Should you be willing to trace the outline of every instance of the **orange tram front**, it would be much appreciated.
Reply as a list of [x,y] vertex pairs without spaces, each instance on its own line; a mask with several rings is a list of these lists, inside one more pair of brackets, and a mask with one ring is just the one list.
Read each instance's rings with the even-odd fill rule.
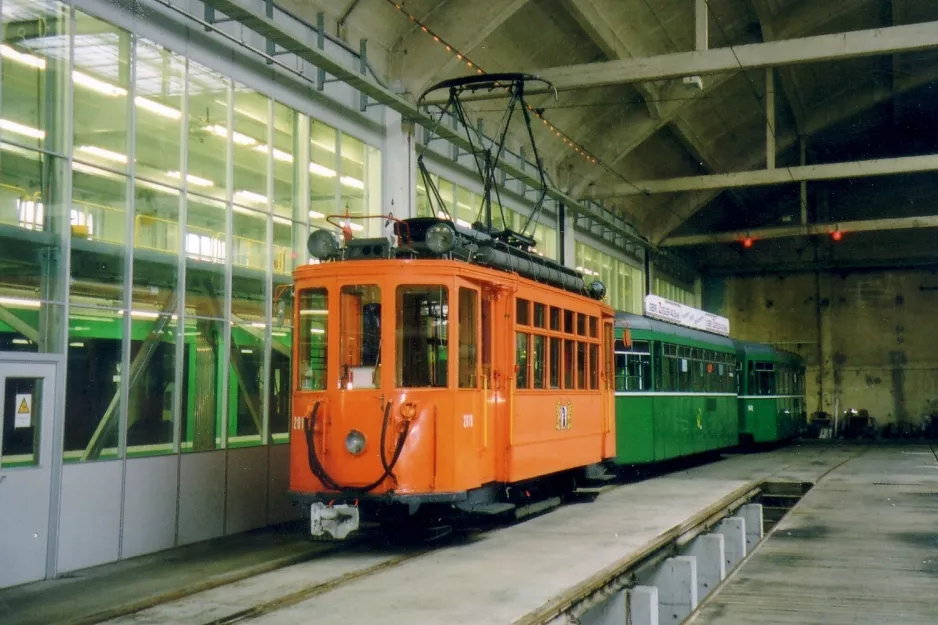
[[[585,477],[585,469],[615,455],[612,377],[613,309],[592,297],[524,277],[517,272],[473,262],[472,250],[459,259],[461,227],[440,220],[416,219],[397,222],[389,238],[339,241],[319,230],[310,238],[310,251],[326,261],[297,268],[294,274],[294,385],[290,472],[290,495],[309,509],[312,535],[342,539],[365,522],[406,524],[418,511],[436,516],[499,513],[568,493]],[[423,232],[412,240],[400,232]]]

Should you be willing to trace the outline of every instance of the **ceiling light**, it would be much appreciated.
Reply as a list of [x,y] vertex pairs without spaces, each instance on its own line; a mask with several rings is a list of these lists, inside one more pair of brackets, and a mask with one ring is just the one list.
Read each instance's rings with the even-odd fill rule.
[[354,231],[363,231],[364,227],[359,224],[346,221],[340,221],[339,223],[340,227],[347,227]]
[[178,189],[155,183],[142,179],[137,179],[134,183],[138,186],[143,187],[163,193],[176,196],[180,196],[180,192]]
[[310,163],[309,168],[310,173],[316,175],[323,177],[331,178],[336,176],[336,172],[333,170],[318,164],[314,163]]
[[135,97],[135,102],[137,106],[150,112],[173,120],[179,120],[181,117],[181,111],[146,98],[139,96]]
[[234,196],[251,202],[267,204],[268,199],[266,196],[255,193],[250,191],[244,190],[240,190],[235,192]]
[[[246,146],[252,146],[258,142],[249,136],[236,132],[232,132],[232,139],[235,144]],[[206,130],[220,137],[224,138],[228,138],[228,131],[226,127],[218,125],[206,126]]]
[[[293,156],[290,154],[274,147],[273,152],[273,158],[279,161],[291,163],[293,162]],[[270,149],[268,145],[264,144],[262,145],[258,145],[253,148],[255,151],[267,154]]]
[[326,216],[322,213],[316,211],[310,210],[309,213],[309,217],[312,219],[321,219],[325,217]]
[[340,179],[341,184],[353,188],[361,190],[364,189],[364,183],[358,179],[347,176],[342,176]]
[[110,161],[126,164],[129,161],[126,155],[108,150],[97,146],[85,145],[79,147],[78,150],[98,157]]
[[47,63],[45,59],[21,52],[7,45],[0,44],[0,56],[34,68],[42,70],[46,69]]
[[27,126],[8,120],[0,118],[0,129],[36,139],[44,139],[46,135],[44,131]]
[[108,83],[97,79],[78,71],[73,71],[72,74],[74,84],[79,85],[86,88],[111,97],[123,96],[127,94],[126,89]]
[[12,341],[13,344],[25,345],[29,345],[30,341],[26,339],[14,338]]
[[[214,187],[214,182],[210,180],[193,175],[187,173],[186,178],[188,184],[199,187]],[[177,180],[181,180],[181,172],[177,171],[166,171],[166,176]]]

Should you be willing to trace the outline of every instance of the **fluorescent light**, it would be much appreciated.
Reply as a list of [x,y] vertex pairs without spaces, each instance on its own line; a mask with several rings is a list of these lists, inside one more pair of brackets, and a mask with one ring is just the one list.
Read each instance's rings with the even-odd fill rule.
[[341,184],[350,187],[358,189],[364,189],[364,183],[360,180],[347,176],[342,176],[340,179]]
[[[177,189],[163,185],[158,184],[142,179],[137,179],[135,182],[136,185],[147,188],[170,195],[179,196],[181,192]],[[76,169],[80,163],[76,163],[75,165]]]
[[328,315],[328,310],[324,309],[303,309],[299,312],[301,316],[314,315]]
[[317,328],[311,328],[310,331],[311,334],[321,334],[319,335],[325,334],[325,330]]
[[325,215],[319,212],[310,210],[312,211],[309,211],[309,217],[312,219],[321,219],[325,217]]
[[323,166],[316,163],[310,163],[309,168],[310,173],[319,176],[324,177],[331,178],[336,176],[336,172],[333,170]]
[[0,118],[0,129],[32,138],[39,139],[44,139],[46,135],[44,131],[27,126],[5,119]]
[[257,328],[266,328],[266,324],[261,322],[253,322],[252,321],[251,326]]
[[32,308],[39,308],[42,304],[38,301],[19,298],[5,297],[0,297],[0,305],[8,306]]
[[[279,161],[291,163],[293,162],[293,156],[290,154],[276,148],[273,148],[273,158]],[[252,150],[262,153],[267,154],[270,150],[269,146],[265,144],[255,146]]]
[[127,94],[127,90],[122,88],[97,79],[78,71],[73,71],[72,75],[74,83],[93,91],[112,97],[123,96]]
[[16,338],[12,340],[13,345],[14,344],[25,345],[29,345],[31,341],[24,339]]
[[45,59],[21,52],[7,45],[0,44],[0,56],[40,70],[46,69],[47,64]]
[[128,163],[128,158],[126,155],[108,150],[97,146],[87,145],[79,146],[78,150],[98,157],[107,160],[124,164]]
[[266,196],[262,195],[246,190],[240,190],[235,192],[234,196],[251,202],[267,204],[268,199]]
[[[210,180],[193,175],[187,173],[186,179],[189,184],[200,187],[214,187],[214,182]],[[177,171],[166,171],[166,176],[177,180],[181,180],[181,172]]]
[[284,332],[271,332],[272,336],[282,337],[286,337],[288,333]]
[[253,354],[253,350],[251,349],[242,349],[239,351],[243,354]]
[[148,99],[138,95],[135,99],[135,104],[141,108],[158,115],[174,120],[179,120],[181,117],[181,111],[176,109]]
[[70,342],[68,346],[73,347],[79,348],[84,347],[84,343],[82,342]]
[[[238,132],[232,132],[232,139],[235,144],[247,146],[253,146],[258,142],[254,139]],[[206,130],[220,137],[224,138],[228,138],[228,130],[226,127],[218,125],[206,126]]]

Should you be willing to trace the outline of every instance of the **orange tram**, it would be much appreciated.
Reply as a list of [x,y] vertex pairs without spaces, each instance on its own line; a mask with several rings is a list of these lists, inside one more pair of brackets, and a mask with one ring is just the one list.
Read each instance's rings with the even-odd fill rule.
[[294,270],[294,384],[290,476],[291,497],[309,509],[311,534],[340,540],[364,524],[409,524],[417,515],[436,519],[547,508],[585,481],[588,468],[616,455],[612,365],[614,311],[601,301],[605,290],[601,283],[585,284],[580,274],[530,252],[527,242],[510,232],[488,233],[432,217],[399,220],[384,218],[385,237],[354,239],[346,227],[344,238],[322,229],[311,234],[308,244],[311,255],[321,261]]

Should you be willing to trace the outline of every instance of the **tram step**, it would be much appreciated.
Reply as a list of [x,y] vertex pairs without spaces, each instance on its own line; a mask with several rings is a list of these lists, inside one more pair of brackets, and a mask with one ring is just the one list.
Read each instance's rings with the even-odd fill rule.
[[502,502],[503,503],[494,503],[478,506],[471,509],[473,513],[493,515],[497,515],[517,508],[514,504]]

